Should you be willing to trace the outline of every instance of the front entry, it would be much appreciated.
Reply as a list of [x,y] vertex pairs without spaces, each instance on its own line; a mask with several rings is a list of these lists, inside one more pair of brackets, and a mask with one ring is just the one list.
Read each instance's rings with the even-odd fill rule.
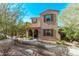
[[31,28],[28,32],[29,33],[29,37],[32,37],[33,35]]
[[34,30],[34,38],[38,38],[38,30]]
[[30,29],[29,32],[29,36],[37,39],[38,37],[38,30],[36,29],[32,29],[34,30]]

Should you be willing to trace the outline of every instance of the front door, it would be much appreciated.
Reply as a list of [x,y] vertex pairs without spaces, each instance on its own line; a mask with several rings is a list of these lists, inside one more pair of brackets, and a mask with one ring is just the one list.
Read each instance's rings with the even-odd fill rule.
[[38,38],[38,30],[34,30],[34,38]]
[[29,37],[32,37],[33,35],[33,33],[31,29],[29,31]]

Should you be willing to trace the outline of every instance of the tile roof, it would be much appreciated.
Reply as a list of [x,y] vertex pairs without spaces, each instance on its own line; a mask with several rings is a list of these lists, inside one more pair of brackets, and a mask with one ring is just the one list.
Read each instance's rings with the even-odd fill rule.
[[35,23],[37,24],[32,23],[31,22],[30,27],[35,28],[33,27],[37,28],[35,27],[40,27],[40,24]]
[[39,15],[42,15],[47,13],[58,12],[60,11],[58,10],[53,10],[49,9],[47,10],[46,10]]

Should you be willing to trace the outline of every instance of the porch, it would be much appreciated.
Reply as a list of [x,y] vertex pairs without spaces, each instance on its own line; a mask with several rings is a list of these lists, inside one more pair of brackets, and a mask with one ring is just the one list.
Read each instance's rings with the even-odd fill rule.
[[26,34],[28,35],[25,36],[30,37],[33,39],[39,39],[39,28],[34,28],[26,30]]

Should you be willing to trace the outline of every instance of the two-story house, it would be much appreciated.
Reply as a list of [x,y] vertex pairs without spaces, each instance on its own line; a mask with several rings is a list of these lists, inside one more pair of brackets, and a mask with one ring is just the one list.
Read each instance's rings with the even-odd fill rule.
[[59,40],[60,38],[58,32],[57,25],[58,27],[57,23],[57,19],[58,13],[60,11],[54,10],[47,10],[43,12],[40,14],[40,17],[35,17],[31,18],[32,20],[32,24],[31,22],[30,27],[28,31],[29,36],[34,37],[32,38],[36,38],[40,40]]

